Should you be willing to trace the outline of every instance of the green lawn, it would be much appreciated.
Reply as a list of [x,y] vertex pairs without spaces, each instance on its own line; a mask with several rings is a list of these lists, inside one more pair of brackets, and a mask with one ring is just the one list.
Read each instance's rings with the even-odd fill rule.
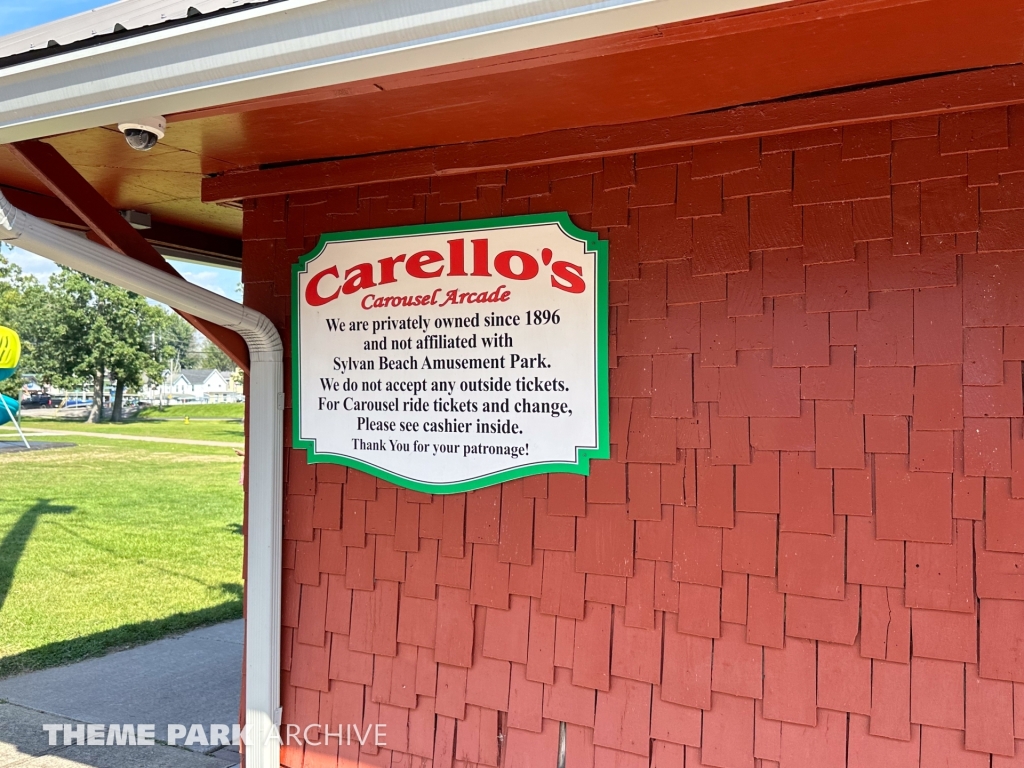
[[[192,627],[241,616],[242,491],[238,481],[241,461],[230,448],[110,440],[77,435],[69,439],[78,447],[0,456],[0,678],[21,671],[56,665]],[[14,433],[3,430],[0,439],[10,440]]]
[[244,415],[244,403],[214,403],[212,404],[180,405],[161,407],[148,407],[141,409],[138,415],[139,418],[181,418],[185,416],[200,418],[233,418],[242,419]]
[[[244,443],[244,426],[242,421],[226,420],[195,420],[186,424],[181,417],[174,420],[136,419],[118,423],[104,422],[97,424],[89,424],[79,420],[27,417],[21,420],[22,427],[46,430],[62,430],[151,436],[237,443]],[[0,428],[0,435],[7,434]]]

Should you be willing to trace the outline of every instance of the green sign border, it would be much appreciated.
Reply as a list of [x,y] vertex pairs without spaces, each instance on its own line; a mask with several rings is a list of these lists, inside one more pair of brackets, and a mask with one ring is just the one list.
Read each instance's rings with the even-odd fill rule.
[[[293,448],[307,450],[307,463],[330,463],[354,468],[412,490],[435,494],[449,494],[470,491],[523,477],[556,472],[589,475],[591,459],[605,459],[610,457],[608,338],[608,243],[597,234],[580,229],[571,221],[568,212],[556,212],[464,221],[395,227],[322,234],[314,249],[301,257],[292,267],[292,364]],[[596,261],[595,301],[596,305],[597,446],[593,448],[577,448],[576,462],[550,462],[518,467],[455,483],[430,483],[410,480],[354,458],[316,452],[315,440],[301,438],[301,390],[299,344],[300,329],[299,298],[299,276],[306,271],[307,264],[322,253],[329,243],[421,234],[456,233],[486,229],[498,229],[528,226],[556,222],[567,236],[584,243],[587,251],[594,254]]]

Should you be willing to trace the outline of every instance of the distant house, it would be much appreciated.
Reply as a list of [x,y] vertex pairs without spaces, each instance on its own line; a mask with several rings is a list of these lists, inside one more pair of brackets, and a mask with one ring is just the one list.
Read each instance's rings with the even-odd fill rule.
[[181,395],[199,399],[206,398],[212,395],[222,395],[229,391],[230,385],[228,375],[216,369],[185,369],[172,376],[168,384],[167,393],[174,395]]
[[41,384],[37,375],[32,373],[21,373],[20,377],[22,381],[22,391],[26,394],[42,391],[44,388]]

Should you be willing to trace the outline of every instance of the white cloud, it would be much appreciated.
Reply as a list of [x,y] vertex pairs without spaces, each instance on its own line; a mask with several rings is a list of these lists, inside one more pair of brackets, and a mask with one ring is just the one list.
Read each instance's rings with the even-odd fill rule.
[[192,263],[170,260],[173,265],[185,279],[194,284],[218,294],[237,301],[240,297],[236,289],[240,279],[240,271],[212,266],[197,265]]
[[203,271],[180,269],[179,270],[184,278],[194,284],[223,296],[227,295],[224,290],[218,282],[218,274],[212,271]]
[[[236,301],[240,301],[241,297],[238,288],[240,274],[238,270],[209,266],[197,265],[193,263],[171,260],[174,266],[185,279],[189,282]],[[58,265],[50,260],[16,247],[12,249],[4,247],[1,253],[7,259],[21,268],[24,273],[35,276],[40,282],[45,283],[49,277],[59,269]]]
[[5,258],[17,265],[26,273],[34,276],[44,284],[52,273],[58,271],[58,266],[53,261],[16,247],[11,250],[4,247],[2,254]]

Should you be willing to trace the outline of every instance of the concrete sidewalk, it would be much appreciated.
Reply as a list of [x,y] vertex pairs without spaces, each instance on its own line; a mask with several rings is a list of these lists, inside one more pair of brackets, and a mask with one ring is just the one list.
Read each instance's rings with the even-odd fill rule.
[[29,673],[0,681],[0,768],[72,768],[79,765],[100,768],[150,767],[157,768],[227,768],[238,763],[237,748],[195,744],[188,748],[167,746],[64,746],[60,735],[56,746],[49,746],[43,723],[156,724],[156,740],[166,742],[168,724],[201,724],[208,736],[211,724],[235,724],[238,718],[242,656],[242,621],[234,621],[201,629],[176,637],[58,668]]

